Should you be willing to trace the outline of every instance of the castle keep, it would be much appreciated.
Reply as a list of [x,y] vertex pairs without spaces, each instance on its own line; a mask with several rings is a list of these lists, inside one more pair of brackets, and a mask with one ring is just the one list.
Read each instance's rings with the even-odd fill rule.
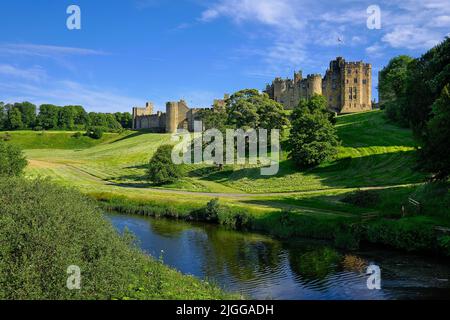
[[302,77],[302,71],[294,72],[294,79],[286,79],[276,78],[271,85],[267,85],[265,92],[269,95],[270,98],[284,105],[285,109],[292,109],[297,106],[301,99],[308,99],[315,94],[319,94],[326,97],[330,109],[338,113],[349,113],[367,111],[372,109],[372,68],[370,64],[359,62],[346,62],[341,56],[332,61],[323,79],[320,74],[309,75],[305,78]]

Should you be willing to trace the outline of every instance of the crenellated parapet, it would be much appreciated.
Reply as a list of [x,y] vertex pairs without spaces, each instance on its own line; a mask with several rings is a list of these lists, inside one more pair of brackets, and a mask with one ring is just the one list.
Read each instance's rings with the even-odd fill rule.
[[272,99],[284,105],[285,109],[292,109],[296,107],[301,99],[309,99],[315,94],[320,94],[326,97],[330,109],[339,113],[358,112],[371,110],[372,106],[372,68],[371,64],[360,61],[356,62],[347,62],[341,57],[337,57],[335,60],[331,61],[324,77],[320,74],[311,74],[303,79],[301,71],[295,72],[293,80],[289,79],[275,78],[272,84],[267,85],[265,91]]

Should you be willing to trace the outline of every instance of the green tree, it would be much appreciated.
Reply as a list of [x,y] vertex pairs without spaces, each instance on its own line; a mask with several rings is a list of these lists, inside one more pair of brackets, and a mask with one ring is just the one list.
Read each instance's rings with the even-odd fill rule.
[[75,127],[76,110],[71,106],[66,106],[61,108],[60,107],[58,114],[58,128],[60,129],[73,130]]
[[13,107],[19,109],[20,113],[21,113],[22,123],[23,128],[30,129],[34,127],[36,123],[36,106],[33,104],[29,102],[24,102],[20,103],[15,103]]
[[11,107],[8,112],[7,125],[8,129],[14,130],[21,129],[25,126],[23,126],[22,118],[22,114],[18,108],[12,107]]
[[432,118],[427,124],[427,132],[423,147],[420,153],[420,159],[426,169],[435,174],[435,178],[441,180],[446,180],[450,175],[450,154],[449,150],[450,138],[450,84],[447,84],[442,91],[440,98],[435,101],[432,108]]
[[255,89],[248,89],[235,92],[227,101],[226,111],[228,116],[227,123],[232,126],[238,128],[263,128],[268,130],[273,129],[281,129],[288,123],[288,119],[285,113],[282,105],[271,99],[269,97],[266,93],[261,93]]
[[6,129],[5,127],[5,123],[7,116],[5,106],[3,102],[0,102],[0,130],[2,130]]
[[27,162],[21,150],[16,146],[6,142],[0,140],[0,176],[4,177],[7,176],[17,176],[21,175],[24,169],[27,165]]
[[388,118],[404,126],[409,126],[408,117],[408,111],[405,107],[405,103],[404,98],[406,90],[406,83],[408,75],[408,67],[414,59],[405,55],[401,55],[392,59],[391,59],[387,66],[383,68],[379,75],[379,87],[378,87],[380,99],[380,107],[386,110],[386,114]]
[[120,113],[122,112],[116,112],[114,115],[117,122],[119,122],[124,129],[131,129],[132,127],[132,117],[130,113],[128,112]]
[[415,60],[409,64],[404,100],[405,108],[407,107],[408,119],[415,134],[422,141],[426,134],[428,122],[433,115],[432,110],[434,102],[438,99],[441,94],[443,89],[450,81],[450,38],[446,38],[442,43],[436,46],[423,55],[420,59]]
[[58,128],[58,123],[59,111],[60,107],[54,105],[48,104],[44,104],[39,107],[39,114],[37,119],[38,125],[45,129],[54,129]]
[[180,166],[173,163],[171,156],[173,146],[169,145],[163,145],[158,148],[153,156],[150,161],[148,167],[148,179],[155,184],[160,185],[171,183],[182,177],[182,171]]
[[203,123],[203,125],[206,130],[211,129],[217,129],[222,132],[226,132],[225,131],[227,127],[227,115],[225,111],[226,110],[215,110],[205,109],[200,111],[200,117]]
[[335,129],[329,120],[327,109],[326,99],[321,99],[323,98],[318,96],[308,100],[302,100],[295,109],[292,115],[292,126],[288,143],[289,147],[289,156],[299,168],[305,168],[317,165],[333,156],[337,153],[337,148],[339,144]]

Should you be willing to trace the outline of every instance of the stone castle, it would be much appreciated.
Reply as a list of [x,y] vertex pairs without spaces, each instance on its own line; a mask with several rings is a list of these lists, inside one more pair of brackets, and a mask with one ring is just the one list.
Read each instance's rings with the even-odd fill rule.
[[[265,90],[270,98],[280,103],[287,109],[294,109],[301,99],[309,99],[315,94],[323,95],[328,101],[329,109],[340,114],[367,111],[372,109],[372,65],[361,62],[346,62],[342,57],[338,57],[332,61],[324,77],[319,74],[312,74],[303,79],[301,71],[295,72],[293,79],[286,79],[276,78]],[[146,129],[156,132],[174,133],[179,129],[185,129],[192,132],[194,128],[194,122],[201,119],[199,111],[204,108],[189,108],[184,99],[177,102],[167,102],[165,113],[159,111],[154,114],[154,105],[149,101],[144,108],[132,108],[133,130]],[[229,96],[225,95],[224,99],[214,100],[213,108],[224,107]]]
[[371,64],[360,62],[346,62],[341,56],[335,60],[331,61],[329,68],[323,78],[320,74],[312,74],[303,79],[301,71],[295,72],[293,79],[286,79],[276,78],[271,84],[267,86],[265,91],[270,98],[282,104],[287,109],[292,109],[297,106],[301,99],[309,99],[315,94],[319,94],[326,97],[330,110],[340,113],[351,113],[372,110],[372,69]]
[[[178,102],[167,102],[166,107],[166,112],[164,113],[159,111],[154,113],[154,104],[148,101],[145,108],[134,107],[132,111],[132,116],[133,120],[132,125],[132,130],[147,129],[154,132],[167,133],[175,133],[179,129],[185,129],[191,132],[194,131],[194,122],[200,120],[199,111],[206,109],[204,108],[189,108],[187,104],[183,99]],[[225,95],[224,99],[220,99],[214,100],[213,107],[223,107],[225,104],[225,100],[228,99],[228,95]]]

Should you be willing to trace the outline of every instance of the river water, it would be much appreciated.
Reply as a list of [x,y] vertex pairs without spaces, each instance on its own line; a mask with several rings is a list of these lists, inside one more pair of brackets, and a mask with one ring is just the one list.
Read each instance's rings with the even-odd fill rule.
[[[367,249],[354,252],[338,251],[325,242],[302,240],[281,241],[264,235],[228,230],[218,226],[199,223],[191,223],[146,217],[111,214],[106,215],[118,231],[122,232],[126,228],[135,234],[143,251],[157,258],[162,257],[164,263],[184,273],[215,282],[224,289],[233,292],[239,292],[250,298],[259,299],[384,299],[450,299],[450,265],[448,260],[442,260],[394,251],[375,249]],[[369,277],[366,273],[368,265],[380,266],[381,290],[369,290],[367,284]]]

